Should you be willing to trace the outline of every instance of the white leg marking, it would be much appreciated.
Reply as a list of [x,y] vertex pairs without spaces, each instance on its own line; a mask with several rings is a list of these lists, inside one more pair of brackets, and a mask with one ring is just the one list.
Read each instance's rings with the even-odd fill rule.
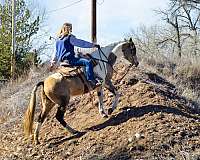
[[100,95],[98,95],[99,101],[99,106],[98,109],[99,107],[99,112],[104,110],[102,109],[104,108],[103,105],[103,91],[102,88],[98,94],[100,93]]
[[40,122],[37,122],[36,128],[34,134],[34,140],[37,144],[38,142],[38,137],[40,129],[42,125]]
[[103,90],[101,87],[100,91],[98,91],[99,105],[98,104],[99,112],[101,115],[102,116],[104,117],[107,116],[104,109],[103,102]]

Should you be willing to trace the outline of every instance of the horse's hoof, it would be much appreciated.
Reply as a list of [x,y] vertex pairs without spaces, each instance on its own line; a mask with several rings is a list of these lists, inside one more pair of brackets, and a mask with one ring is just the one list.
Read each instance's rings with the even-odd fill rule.
[[29,141],[27,137],[25,137],[24,139],[23,137],[23,142],[26,143],[30,142]]
[[77,131],[74,135],[76,137],[80,137],[85,134],[85,132],[81,132]]
[[102,117],[104,118],[108,118],[108,115],[107,114],[103,114]]
[[111,109],[110,107],[108,110],[108,115],[111,115],[113,111],[112,107]]
[[104,112],[106,111],[101,111],[99,112],[101,116],[101,117],[106,118],[108,118],[108,115]]
[[41,143],[39,141],[35,141],[35,145],[39,145]]

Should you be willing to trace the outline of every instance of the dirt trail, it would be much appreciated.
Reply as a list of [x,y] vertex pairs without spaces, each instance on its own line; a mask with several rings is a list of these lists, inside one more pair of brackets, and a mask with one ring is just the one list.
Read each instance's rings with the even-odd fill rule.
[[[126,78],[116,85],[121,94],[120,101],[116,110],[109,118],[105,119],[101,118],[98,112],[96,100],[93,107],[89,98],[89,94],[74,98],[70,103],[71,110],[65,114],[65,119],[72,127],[84,133],[77,137],[65,132],[60,124],[54,118],[56,110],[55,108],[48,117],[41,130],[40,137],[41,144],[37,146],[23,142],[22,118],[18,118],[11,122],[1,124],[0,129],[1,129],[0,136],[1,141],[0,146],[0,159],[53,159],[58,160],[65,159],[74,160],[87,159],[92,160],[103,159],[112,160],[143,159],[200,159],[200,116],[193,111],[189,106],[187,101],[176,93],[176,87],[157,75],[140,69],[132,68]],[[105,91],[105,107],[111,106],[113,96],[107,91]],[[114,80],[118,79],[123,73],[126,67],[122,65],[117,65],[121,72],[114,76]]]

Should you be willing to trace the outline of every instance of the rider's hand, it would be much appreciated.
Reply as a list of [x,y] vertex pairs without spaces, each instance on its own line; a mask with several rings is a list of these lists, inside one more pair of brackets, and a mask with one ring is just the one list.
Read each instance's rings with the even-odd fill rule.
[[53,70],[55,67],[55,62],[51,62],[49,69],[50,71],[54,71]]
[[99,44],[96,44],[93,46],[97,48],[100,49],[100,45]]
[[83,57],[84,55],[82,52],[78,52],[77,55],[77,57]]

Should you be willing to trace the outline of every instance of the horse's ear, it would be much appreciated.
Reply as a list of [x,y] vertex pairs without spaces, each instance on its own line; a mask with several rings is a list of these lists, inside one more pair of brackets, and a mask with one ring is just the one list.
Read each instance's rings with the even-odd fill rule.
[[133,42],[132,38],[130,38],[129,41],[131,44]]

